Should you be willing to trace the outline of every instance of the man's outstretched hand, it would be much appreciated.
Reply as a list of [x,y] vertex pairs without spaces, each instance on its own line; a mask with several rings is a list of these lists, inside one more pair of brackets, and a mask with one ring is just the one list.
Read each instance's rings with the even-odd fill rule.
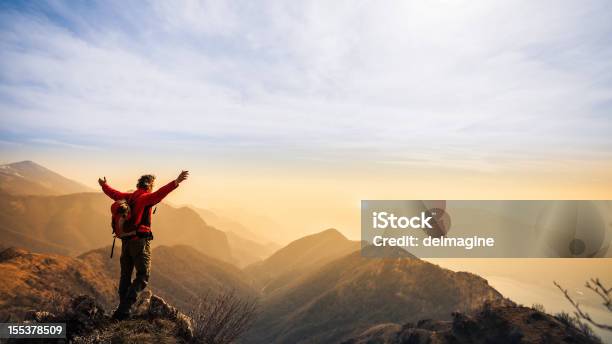
[[99,178],[98,181],[99,185],[101,186],[106,183],[106,177],[102,177],[105,179]]
[[188,178],[189,174],[189,172],[187,171],[182,171],[176,179],[175,181],[177,185]]

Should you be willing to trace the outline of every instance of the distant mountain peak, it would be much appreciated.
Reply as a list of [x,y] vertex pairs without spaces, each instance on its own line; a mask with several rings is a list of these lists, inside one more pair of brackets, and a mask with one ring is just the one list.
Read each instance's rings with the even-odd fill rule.
[[318,233],[318,234],[331,235],[335,235],[340,236],[346,239],[346,238],[341,232],[334,228],[329,228],[323,231]]
[[22,160],[24,161],[15,162],[2,165],[2,168],[6,169],[23,170],[25,169],[30,170],[48,171],[51,172],[50,170],[41,165],[34,162],[35,161],[27,160]]
[[43,167],[31,160],[24,160],[22,161],[16,162],[7,164],[7,165],[16,166],[34,166]]
[[296,243],[302,241],[318,240],[319,239],[326,240],[331,239],[343,241],[349,241],[341,232],[334,228],[329,228],[320,232],[308,235],[294,241],[291,243]]
[[264,293],[271,293],[281,288],[295,279],[305,275],[309,272],[314,270],[333,260],[353,252],[359,249],[359,242],[349,240],[336,229],[330,228],[321,232],[309,235],[291,242],[286,246],[280,249],[260,263],[253,264],[245,269],[246,273],[253,277],[254,281],[261,287]]
[[93,190],[80,183],[65,177],[31,160],[24,160],[22,161],[0,165],[0,190],[4,191],[10,194],[23,195],[55,195],[84,192],[89,192]]

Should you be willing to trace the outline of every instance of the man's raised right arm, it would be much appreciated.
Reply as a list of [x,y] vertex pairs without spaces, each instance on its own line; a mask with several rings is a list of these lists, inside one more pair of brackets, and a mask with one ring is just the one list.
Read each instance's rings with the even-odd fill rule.
[[98,182],[102,188],[102,191],[108,196],[112,199],[116,201],[116,200],[125,199],[131,194],[127,193],[124,193],[114,189],[108,185],[105,176],[104,179],[100,178],[99,178]]

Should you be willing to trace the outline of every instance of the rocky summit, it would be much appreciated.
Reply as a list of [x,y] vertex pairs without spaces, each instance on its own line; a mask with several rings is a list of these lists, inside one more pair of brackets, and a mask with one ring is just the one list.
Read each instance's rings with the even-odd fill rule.
[[[71,300],[58,309],[57,313],[45,311],[31,311],[27,316],[27,322],[54,323],[67,323],[67,340],[71,343],[82,344],[93,343],[187,343],[193,339],[193,327],[191,318],[181,312],[158,296],[154,295],[149,291],[145,291],[139,296],[130,319],[123,321],[111,320],[110,313],[106,310],[90,296],[82,295]],[[55,343],[64,342],[64,339],[47,339],[43,343]],[[10,343],[26,343],[26,341],[17,339]]]

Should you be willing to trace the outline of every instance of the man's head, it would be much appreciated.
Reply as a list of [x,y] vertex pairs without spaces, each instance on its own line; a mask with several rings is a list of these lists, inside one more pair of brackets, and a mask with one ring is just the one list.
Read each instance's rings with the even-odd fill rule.
[[138,189],[143,189],[149,191],[153,190],[154,180],[155,182],[155,177],[156,176],[148,174],[150,175],[144,175],[139,178],[137,185],[136,185]]

